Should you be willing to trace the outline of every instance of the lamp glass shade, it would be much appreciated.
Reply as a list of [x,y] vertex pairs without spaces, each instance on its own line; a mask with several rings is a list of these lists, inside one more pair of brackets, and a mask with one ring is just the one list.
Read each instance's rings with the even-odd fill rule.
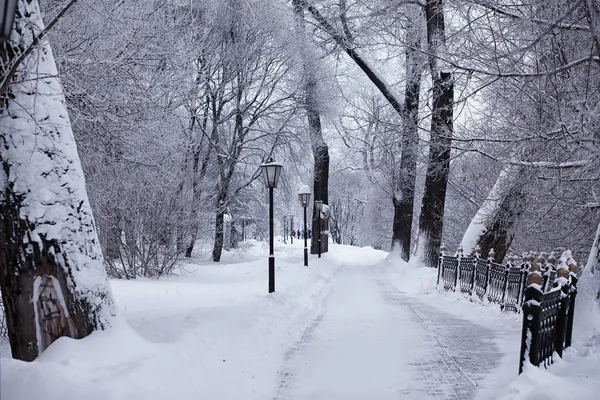
[[314,202],[315,206],[315,208],[318,212],[322,212],[323,210],[323,201],[322,201],[319,200]]
[[281,163],[275,162],[272,159],[267,162],[261,165],[261,172],[266,188],[276,188],[283,165]]
[[8,41],[12,30],[15,13],[17,2],[17,0],[4,0],[0,2],[0,42]]
[[310,201],[311,193],[299,193],[298,195],[302,207],[308,207]]

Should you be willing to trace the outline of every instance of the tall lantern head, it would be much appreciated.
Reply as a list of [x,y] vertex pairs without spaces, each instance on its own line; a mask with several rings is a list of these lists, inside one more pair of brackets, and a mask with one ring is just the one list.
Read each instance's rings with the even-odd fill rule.
[[276,188],[283,165],[280,163],[274,161],[271,157],[268,161],[260,166],[263,179],[266,187],[269,188]]
[[2,0],[0,3],[0,43],[9,40],[13,25],[17,1],[18,0]]
[[314,202],[316,211],[321,212],[323,211],[323,201],[319,200],[318,200]]
[[308,207],[310,200],[311,194],[310,187],[307,185],[303,185],[299,190],[298,194],[300,202],[302,207]]

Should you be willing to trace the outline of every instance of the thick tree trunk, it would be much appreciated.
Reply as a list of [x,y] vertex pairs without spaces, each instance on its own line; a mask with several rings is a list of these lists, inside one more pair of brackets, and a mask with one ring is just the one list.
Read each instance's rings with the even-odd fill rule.
[[419,55],[420,41],[419,26],[407,31],[406,67],[405,105],[404,103],[402,142],[400,169],[397,182],[394,188],[393,200],[394,212],[391,253],[398,253],[404,261],[408,261],[410,256],[414,203],[418,145],[418,117],[422,68],[422,64]]
[[431,126],[430,146],[424,193],[419,221],[418,248],[417,252],[427,266],[436,268],[442,239],[444,211],[450,161],[450,151],[453,121],[453,83],[451,74],[442,72],[439,77],[434,80],[433,89],[433,112]]
[[[13,357],[22,360],[33,360],[56,339],[63,336],[82,338],[94,331],[108,326],[114,313],[114,306],[104,267],[99,241],[85,187],[85,181],[67,113],[64,97],[49,43],[43,40],[17,69],[7,93],[1,95],[0,110],[0,284],[5,311],[9,338]],[[1,75],[6,76],[5,68],[31,44],[35,35],[42,31],[43,25],[37,1],[19,1],[12,41],[0,47]]]
[[433,83],[432,110],[429,154],[424,193],[419,220],[419,228],[417,240],[417,254],[428,267],[436,267],[442,239],[444,210],[447,185],[449,172],[450,150],[453,128],[453,79],[451,73],[444,72],[437,55],[443,55],[445,50],[445,26],[442,0],[427,0],[425,10],[430,69]]
[[[313,62],[302,45],[301,56],[304,68],[305,93],[305,107],[307,112],[308,122],[308,128],[313,152],[314,164],[314,183],[313,192],[314,200],[321,200],[324,204],[328,204],[328,192],[329,158],[328,147],[323,139],[317,93],[317,84]],[[312,224],[311,255],[318,253],[318,245],[319,233],[321,236],[321,253],[328,252],[328,221],[323,219],[319,225],[317,212],[313,207]],[[305,33],[304,12],[303,7],[306,6],[306,2],[302,0],[293,0],[294,10],[296,17],[296,28],[300,37],[304,39]],[[321,227],[321,233],[317,230]]]
[[215,235],[212,256],[214,262],[220,262],[221,257],[224,244],[224,220],[225,208],[220,206],[217,212],[215,222]]
[[482,257],[487,258],[490,248],[495,250],[495,262],[502,262],[511,244],[514,234],[512,228],[518,220],[524,209],[526,200],[521,181],[523,169],[518,167],[509,165],[504,168],[499,175],[496,182],[481,207],[473,218],[463,237],[461,245],[465,254],[472,253],[476,245],[480,245]]

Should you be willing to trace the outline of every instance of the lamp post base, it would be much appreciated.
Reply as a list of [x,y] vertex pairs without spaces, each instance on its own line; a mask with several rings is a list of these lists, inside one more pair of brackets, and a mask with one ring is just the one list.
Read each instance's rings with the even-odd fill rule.
[[319,238],[318,243],[318,258],[321,258],[321,238]]
[[269,258],[269,293],[271,293],[275,292],[275,260],[274,255],[270,255]]
[[304,247],[304,266],[308,266],[308,248],[306,247]]

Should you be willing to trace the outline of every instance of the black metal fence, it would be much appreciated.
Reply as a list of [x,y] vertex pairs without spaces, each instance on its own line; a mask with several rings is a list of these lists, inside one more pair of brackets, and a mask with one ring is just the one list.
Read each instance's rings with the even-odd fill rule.
[[548,279],[543,279],[539,270],[532,266],[528,275],[523,308],[523,323],[519,372],[522,372],[524,363],[528,361],[537,367],[542,364],[546,367],[553,363],[555,353],[562,358],[563,350],[571,345],[575,303],[577,288],[577,277],[575,271],[576,267],[571,264],[567,267],[559,268],[555,273],[554,287],[547,292],[543,293],[543,287],[548,285]]
[[517,267],[512,256],[505,265],[493,262],[493,249],[488,260],[480,258],[478,254],[465,257],[460,249],[455,256],[449,256],[442,253],[439,260],[437,284],[441,283],[445,291],[458,291],[468,296],[500,305],[501,310],[518,312],[523,309],[523,324],[519,373],[521,373],[526,360],[536,366],[552,364],[555,353],[562,358],[563,350],[571,345],[573,326],[575,299],[577,291],[577,266],[569,251],[564,252],[558,263],[553,253],[546,259],[543,254],[536,258],[531,254],[524,257]]
[[441,281],[444,289],[448,291],[459,291],[470,296],[476,296],[480,299],[499,304],[502,310],[518,311],[522,303],[527,264],[520,266],[513,266],[511,261],[507,265],[495,264],[491,259],[486,260],[476,256],[463,256],[460,252],[455,256],[449,256],[442,254],[440,258],[438,272],[438,287]]

